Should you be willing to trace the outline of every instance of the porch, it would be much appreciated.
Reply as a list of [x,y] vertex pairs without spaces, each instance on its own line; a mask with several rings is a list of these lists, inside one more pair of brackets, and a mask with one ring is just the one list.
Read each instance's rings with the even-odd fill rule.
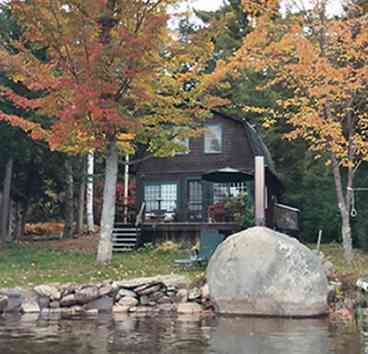
[[241,227],[238,223],[230,222],[216,222],[212,223],[200,222],[158,222],[154,223],[150,222],[146,222],[141,225],[142,234],[141,232],[141,243],[152,243],[157,244],[166,241],[182,242],[188,244],[195,244],[199,239],[201,230],[205,229],[216,230],[225,235],[225,237],[240,231]]

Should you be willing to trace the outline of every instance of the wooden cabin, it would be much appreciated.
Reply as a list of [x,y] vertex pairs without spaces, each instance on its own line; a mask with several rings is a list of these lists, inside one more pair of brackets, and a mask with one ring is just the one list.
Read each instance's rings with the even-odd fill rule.
[[199,138],[187,139],[184,143],[187,148],[187,152],[177,154],[173,157],[161,158],[148,158],[136,166],[137,200],[137,210],[144,204],[143,241],[154,241],[158,239],[188,239],[195,240],[202,227],[216,228],[228,234],[240,230],[240,225],[224,215],[223,220],[209,220],[209,208],[222,202],[230,196],[236,196],[243,192],[247,192],[251,199],[254,194],[254,182],[222,183],[214,183],[203,181],[202,176],[210,171],[231,167],[254,177],[254,162],[255,156],[264,156],[266,173],[265,182],[265,205],[266,225],[273,228],[273,207],[282,191],[282,185],[275,171],[270,153],[261,138],[249,123],[237,117],[219,112],[214,112],[214,117],[205,123],[206,132]]

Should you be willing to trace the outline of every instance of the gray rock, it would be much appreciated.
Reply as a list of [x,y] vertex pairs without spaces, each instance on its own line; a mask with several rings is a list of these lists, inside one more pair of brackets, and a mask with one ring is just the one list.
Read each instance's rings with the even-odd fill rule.
[[196,303],[180,303],[177,308],[177,312],[181,314],[186,314],[199,313],[203,311],[202,306]]
[[24,300],[21,307],[21,311],[26,314],[29,313],[40,313],[41,311],[41,309],[38,303],[36,298],[28,298]]
[[88,309],[90,310],[85,310],[85,314],[89,316],[93,316],[98,315],[99,312],[98,309]]
[[124,297],[137,297],[137,295],[134,291],[122,288],[123,289],[120,289],[117,295],[116,299],[119,300]]
[[175,312],[177,310],[177,306],[174,304],[160,304],[159,306],[158,304],[157,310],[160,312]]
[[85,305],[85,309],[96,309],[100,312],[111,312],[113,307],[113,301],[112,297],[108,296],[104,296],[92,301]]
[[61,311],[63,315],[72,316],[74,316],[79,315],[84,313],[86,311],[80,306],[71,306],[73,307],[62,308]]
[[216,250],[209,263],[207,274],[210,296],[220,313],[277,316],[317,316],[328,312],[327,300],[328,288],[328,283],[319,258],[295,239],[264,227],[253,227],[234,235],[224,241]]
[[201,287],[201,294],[202,300],[206,300],[209,299],[209,289],[208,284],[205,284],[205,285]]
[[188,299],[189,301],[193,301],[197,300],[201,298],[201,290],[198,288],[194,288],[190,290],[188,295]]
[[40,285],[33,288],[33,289],[36,294],[41,297],[48,297],[51,301],[56,300],[56,301],[61,299],[61,293],[56,287],[47,285]]
[[120,299],[118,304],[121,306],[123,306],[134,307],[138,305],[138,300],[134,297],[129,297],[127,296]]
[[129,312],[129,308],[131,307],[127,306],[122,306],[118,304],[113,306],[112,311],[114,313],[125,313]]
[[8,297],[4,295],[0,295],[0,313],[4,312],[6,308],[8,305]]
[[98,295],[99,297],[111,295],[112,294],[114,290],[112,286],[113,285],[108,284],[103,286],[98,290]]
[[57,301],[54,301],[50,302],[49,306],[51,309],[55,309],[60,308],[60,303]]
[[152,283],[150,284],[146,284],[136,288],[135,289],[134,291],[140,296],[149,295],[159,291],[164,287],[164,284],[160,283]]
[[133,279],[128,281],[123,281],[115,282],[115,286],[118,286],[119,288],[134,289],[141,286],[148,284],[157,283],[163,283],[167,288],[172,287],[181,288],[188,287],[190,283],[190,279],[183,275],[161,275],[163,276],[150,277]]
[[331,261],[327,260],[326,260],[322,263],[324,271],[327,277],[328,277],[334,274],[336,271],[335,267]]
[[184,303],[188,301],[188,290],[186,289],[179,289],[176,295],[175,301],[179,303]]
[[172,300],[169,298],[171,297],[165,296],[162,297],[157,300],[158,305],[159,304],[168,304],[172,303]]
[[67,295],[75,293],[76,290],[79,289],[79,286],[75,284],[69,283],[68,283],[61,285],[59,288],[61,292],[62,296],[63,297],[67,296]]
[[359,278],[356,283],[356,286],[360,289],[366,292],[368,291],[368,277],[366,276]]
[[97,287],[95,286],[90,286],[83,288],[75,292],[75,298],[77,302],[77,304],[82,305],[86,304],[92,301],[97,299],[99,296],[99,291]]
[[1,288],[0,291],[0,295],[2,295],[10,297],[25,297],[26,293],[23,289],[19,288]]
[[153,308],[148,306],[139,306],[138,308],[137,306],[135,312],[138,313],[144,313],[144,314],[153,312]]
[[141,296],[139,300],[140,304],[144,306],[149,304],[150,300],[149,300],[148,296]]
[[8,298],[8,302],[6,307],[3,311],[7,313],[7,312],[11,312],[12,313],[21,311],[21,307],[23,302],[25,299],[27,294],[23,289],[17,288],[3,288],[1,289],[0,290],[0,296],[5,296]]
[[61,299],[60,304],[63,307],[67,307],[72,306],[78,304],[78,302],[75,296],[75,294],[68,294]]

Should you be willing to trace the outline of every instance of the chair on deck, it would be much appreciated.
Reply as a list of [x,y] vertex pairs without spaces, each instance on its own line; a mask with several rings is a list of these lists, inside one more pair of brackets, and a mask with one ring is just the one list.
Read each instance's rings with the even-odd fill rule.
[[198,264],[207,263],[219,244],[224,240],[225,236],[216,230],[202,230],[200,236],[200,247],[198,251],[187,259],[183,259],[175,260],[176,264],[182,265],[190,267],[194,264]]

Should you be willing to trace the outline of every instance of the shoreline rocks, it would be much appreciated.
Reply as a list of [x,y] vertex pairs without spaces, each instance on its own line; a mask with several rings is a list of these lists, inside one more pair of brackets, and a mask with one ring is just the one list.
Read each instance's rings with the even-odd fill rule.
[[30,313],[34,314],[38,313],[44,316],[56,314],[68,316],[95,315],[101,312],[120,313],[135,313],[144,314],[165,312],[166,313],[199,313],[209,308],[209,299],[207,295],[206,289],[194,288],[190,289],[189,282],[184,276],[172,275],[156,277],[135,279],[127,281],[106,281],[94,284],[65,284],[59,285],[55,284],[35,286],[31,292],[20,289],[0,289],[0,314],[13,312],[26,314]]

